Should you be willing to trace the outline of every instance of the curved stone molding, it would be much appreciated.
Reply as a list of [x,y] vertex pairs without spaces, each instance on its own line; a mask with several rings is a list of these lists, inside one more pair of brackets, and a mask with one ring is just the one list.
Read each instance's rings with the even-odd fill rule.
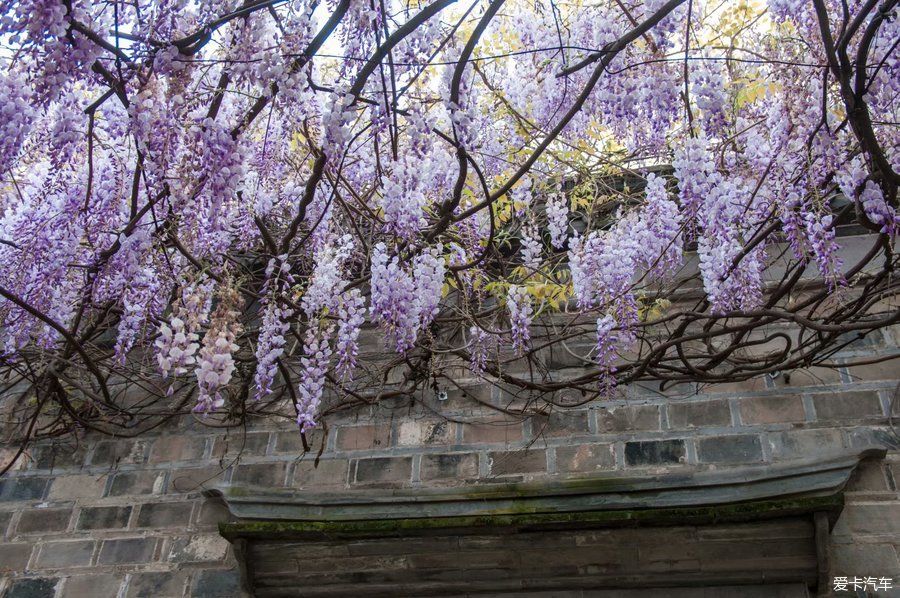
[[[452,527],[454,518],[465,518],[464,525],[506,525],[528,515],[530,521],[546,522],[589,519],[597,522],[660,521],[650,512],[668,510],[675,514],[681,509],[694,510],[698,516],[718,518],[755,516],[764,512],[775,514],[783,511],[834,509],[835,501],[826,499],[839,494],[861,459],[884,456],[884,449],[867,449],[788,463],[681,474],[636,477],[618,474],[581,478],[436,489],[373,490],[330,494],[240,486],[223,486],[207,493],[224,500],[233,516],[248,523],[223,524],[222,533],[231,537],[277,532],[358,531],[397,530],[388,521],[404,519],[403,529],[413,530],[419,520],[422,528]],[[340,522],[382,522],[382,526],[349,525]],[[747,502],[746,514],[739,506]],[[289,521],[297,523],[292,526],[283,525]],[[751,502],[760,508],[748,508]]]

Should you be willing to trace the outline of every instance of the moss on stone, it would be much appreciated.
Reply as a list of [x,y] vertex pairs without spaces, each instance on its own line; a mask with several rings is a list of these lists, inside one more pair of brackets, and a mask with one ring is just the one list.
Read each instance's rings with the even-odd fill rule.
[[795,498],[737,503],[711,506],[557,512],[535,512],[523,502],[496,514],[429,518],[376,519],[337,521],[245,521],[219,524],[220,534],[229,539],[246,538],[365,536],[385,536],[434,532],[455,529],[502,527],[521,528],[576,525],[586,527],[701,524],[745,521],[821,511],[838,511],[843,504],[843,496],[839,494],[831,496]]

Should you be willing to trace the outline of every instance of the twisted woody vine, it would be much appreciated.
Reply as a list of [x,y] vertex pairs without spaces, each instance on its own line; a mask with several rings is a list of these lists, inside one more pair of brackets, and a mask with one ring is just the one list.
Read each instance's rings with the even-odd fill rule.
[[[900,158],[900,19],[896,0],[597,0],[422,0],[0,0],[0,321],[0,371],[20,441],[80,430],[132,436],[191,411],[210,425],[238,425],[253,416],[292,417],[303,432],[337,409],[454,387],[459,370],[544,402],[602,400],[630,382],[732,381],[811,365],[826,365],[845,344],[899,321],[896,247]],[[561,356],[578,366],[561,375],[549,356]]]

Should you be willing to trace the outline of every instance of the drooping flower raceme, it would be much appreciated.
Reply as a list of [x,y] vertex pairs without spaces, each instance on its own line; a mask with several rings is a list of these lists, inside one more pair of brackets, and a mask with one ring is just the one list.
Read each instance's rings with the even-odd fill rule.
[[614,318],[607,313],[597,319],[597,340],[595,360],[603,371],[610,373],[615,372],[615,367],[612,365],[615,358],[615,342],[613,331],[616,326],[616,322]]
[[857,158],[847,164],[836,178],[841,190],[847,197],[859,202],[867,218],[876,225],[881,227],[881,232],[892,236],[900,231],[900,214],[886,202],[881,188],[872,180],[867,180],[867,174],[861,158]]
[[568,224],[568,211],[567,200],[565,194],[561,193],[553,193],[548,197],[546,205],[546,210],[551,241],[551,245],[557,249],[562,249],[566,243]]
[[290,309],[285,309],[273,300],[265,306],[256,350],[257,368],[254,379],[256,390],[255,399],[259,399],[271,393],[271,387],[277,371],[277,360],[284,354],[285,336],[289,329],[287,319],[292,313]]
[[528,273],[532,273],[538,271],[540,267],[541,261],[542,246],[536,232],[532,226],[527,226],[523,229],[521,241],[521,260]]
[[387,231],[392,232],[401,238],[409,240],[413,238],[426,223],[424,210],[427,200],[424,190],[419,183],[421,179],[421,173],[419,167],[405,161],[399,161],[393,164],[391,175],[385,181],[383,191],[379,199],[379,205],[383,211]]
[[440,301],[442,294],[445,272],[445,264],[442,254],[441,245],[427,249],[415,257],[413,268],[413,279],[416,291],[415,302],[415,307],[418,317],[418,325],[421,330],[427,328],[438,314]]
[[673,273],[682,263],[682,246],[681,229],[682,217],[676,203],[670,199],[666,189],[665,179],[650,172],[647,176],[646,203],[632,218],[626,217],[620,220],[623,229],[618,242],[632,245],[635,249],[636,260],[639,266],[658,277]]
[[219,303],[212,317],[210,326],[203,339],[196,370],[196,375],[198,382],[198,399],[194,411],[202,413],[207,413],[221,408],[224,404],[223,390],[229,383],[235,368],[234,354],[239,348],[235,341],[242,328],[239,320],[240,312],[238,308],[239,296],[235,290],[226,286],[219,291]]
[[673,161],[674,174],[677,179],[682,208],[687,216],[692,219],[707,196],[714,180],[715,170],[715,165],[707,149],[707,143],[705,139],[699,137],[684,140],[682,147],[676,150]]
[[881,227],[881,232],[893,237],[900,229],[900,214],[891,206],[886,202],[881,188],[875,182],[868,180],[859,195],[859,200],[867,217],[875,224]]
[[583,308],[599,306],[630,295],[629,289],[640,267],[658,276],[673,272],[682,262],[681,215],[677,205],[669,198],[662,178],[650,173],[647,177],[646,203],[641,207],[626,214],[620,212],[614,227],[607,231],[592,231],[585,239],[575,235],[570,242],[569,259],[575,297]]
[[319,249],[315,255],[315,267],[307,290],[303,297],[301,304],[308,318],[312,319],[317,317],[323,309],[334,311],[337,307],[337,301],[338,295],[344,283],[344,265],[353,250],[353,240],[348,234]]
[[31,102],[30,89],[17,73],[0,74],[0,173],[5,173],[13,163],[25,138],[29,132],[35,112]]
[[359,335],[365,320],[365,301],[359,289],[351,289],[342,296],[338,309],[339,324],[337,333],[336,350],[338,357],[336,368],[336,373],[339,378],[348,380],[352,378],[352,372],[356,365],[359,351]]
[[436,315],[443,285],[444,266],[439,247],[425,251],[417,257],[411,271],[401,265],[398,257],[394,256],[388,261],[386,245],[379,243],[374,249],[371,268],[372,274],[371,312],[374,319],[385,326],[389,339],[401,354],[413,346],[420,330],[428,326]]
[[722,64],[712,60],[704,59],[692,63],[690,72],[691,84],[691,95],[700,110],[700,117],[705,133],[710,136],[719,134],[726,124],[726,111],[728,99],[725,87],[725,79],[722,72]]
[[[159,337],[156,341],[158,367],[164,379],[172,375],[176,377],[187,374],[192,366],[196,363],[200,326],[207,323],[215,284],[213,280],[202,277],[196,281],[183,286],[180,299],[174,303],[170,321],[161,323],[159,329]],[[173,392],[174,386],[170,384],[168,392]]]
[[159,369],[165,379],[171,374],[178,376],[187,373],[188,367],[196,363],[195,356],[199,345],[196,341],[200,338],[197,334],[186,330],[184,322],[180,318],[174,317],[168,325],[164,322],[159,326],[160,338],[155,342],[159,351],[157,357]]
[[122,298],[123,315],[120,319],[115,349],[115,353],[120,363],[124,363],[127,353],[131,350],[148,318],[156,311],[154,307],[159,307],[159,290],[160,283],[157,271],[152,261],[151,251],[152,241],[146,229],[139,229],[122,242],[119,285],[123,289]]
[[513,352],[520,356],[528,349],[530,341],[530,329],[533,315],[531,298],[524,286],[518,285],[511,285],[506,298],[510,320]]
[[321,328],[312,326],[307,332],[304,341],[304,355],[301,359],[301,380],[298,391],[297,422],[302,431],[315,426],[317,421],[317,414],[323,394],[327,374],[329,370],[332,351],[329,341],[334,327]]
[[486,366],[489,353],[491,349],[491,343],[496,339],[493,336],[479,326],[474,325],[469,328],[469,337],[468,350],[470,354],[470,367],[473,374],[477,377],[482,375]]
[[345,264],[354,249],[353,240],[348,234],[336,239],[332,239],[316,251],[316,264],[308,287],[301,304],[308,320],[301,363],[298,402],[298,423],[302,429],[315,426],[316,414],[323,390],[333,351],[331,342],[335,327],[329,316],[336,313],[340,320],[338,344],[339,360],[342,373],[347,373],[355,364],[357,350],[356,341],[362,321],[358,314],[363,308],[360,295],[352,290],[342,294]]
[[701,222],[702,233],[698,243],[698,252],[700,260],[700,269],[711,310],[717,314],[739,309],[754,309],[760,304],[762,290],[762,272],[765,266],[765,245],[758,245],[748,252],[744,251],[744,238],[749,231],[743,230],[740,223],[753,191],[740,181],[718,178],[705,199]]

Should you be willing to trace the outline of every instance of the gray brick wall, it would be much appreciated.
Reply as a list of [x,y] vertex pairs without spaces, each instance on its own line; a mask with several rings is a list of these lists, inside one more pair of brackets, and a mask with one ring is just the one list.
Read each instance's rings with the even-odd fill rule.
[[[769,463],[807,457],[828,449],[874,445],[897,448],[897,437],[890,425],[890,400],[900,374],[900,361],[879,364],[786,372],[742,382],[702,387],[686,384],[663,390],[648,382],[625,388],[612,400],[532,416],[503,414],[494,407],[525,404],[527,400],[502,387],[462,380],[443,402],[430,395],[328,417],[328,434],[311,433],[312,454],[304,454],[297,430],[280,420],[258,421],[245,430],[225,430],[188,418],[141,439],[66,438],[32,447],[0,485],[0,596],[42,596],[237,596],[238,575],[229,544],[217,534],[217,523],[228,516],[220,507],[203,499],[200,490],[222,482],[363,493],[374,487],[422,487],[518,480],[619,470],[652,473],[698,469],[721,469],[747,463]],[[893,451],[885,462],[868,464],[857,474],[847,495],[847,507],[833,534],[832,554],[836,575],[892,575],[900,582],[897,552],[900,547],[900,452]],[[897,353],[899,327],[839,355],[836,359],[849,360]],[[0,447],[0,461],[11,458],[16,447]],[[320,463],[314,466],[315,453],[324,442]]]

